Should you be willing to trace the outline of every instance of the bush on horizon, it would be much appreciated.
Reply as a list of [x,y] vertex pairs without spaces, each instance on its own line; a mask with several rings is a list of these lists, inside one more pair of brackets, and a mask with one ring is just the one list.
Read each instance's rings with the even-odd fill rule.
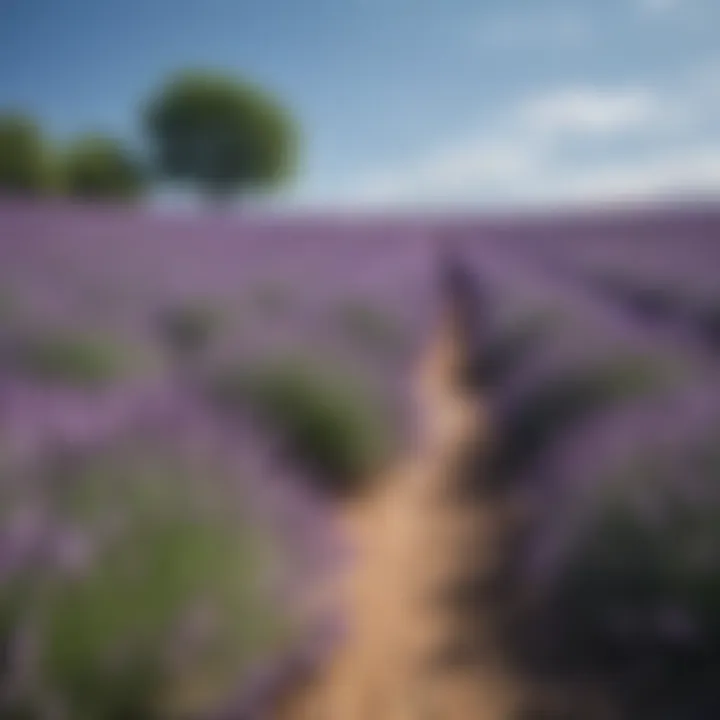
[[70,197],[82,200],[131,200],[140,196],[145,188],[146,180],[145,172],[137,158],[116,139],[98,134],[85,134],[73,142],[64,152],[61,157],[62,192]]
[[52,194],[56,188],[55,159],[38,123],[26,114],[15,112],[0,114],[0,192],[16,195],[34,197]]

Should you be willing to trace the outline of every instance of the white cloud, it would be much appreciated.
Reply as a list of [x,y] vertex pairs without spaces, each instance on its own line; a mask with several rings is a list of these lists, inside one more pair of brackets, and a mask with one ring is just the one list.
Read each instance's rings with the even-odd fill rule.
[[542,150],[513,142],[477,136],[460,143],[441,148],[427,157],[403,167],[384,170],[362,180],[344,194],[348,199],[371,203],[400,202],[429,199],[449,200],[462,194],[468,187],[481,188],[496,185],[508,186],[526,176],[539,161],[537,154]]
[[501,177],[481,168],[466,169],[466,182],[444,183],[440,177],[433,186],[412,183],[409,176],[389,175],[374,185],[365,185],[359,192],[343,194],[336,199],[344,206],[384,208],[405,207],[480,206],[484,204],[495,205],[528,206],[568,205],[610,201],[720,192],[720,142],[671,152],[650,158],[640,158],[612,161],[599,166],[563,166],[554,162],[551,156],[539,157],[535,163],[529,163],[512,177]]
[[415,161],[398,168],[385,169],[359,182],[348,194],[361,200],[372,202],[435,199],[444,200],[463,195],[470,189],[477,191],[512,192],[516,185],[543,171],[557,146],[571,133],[577,135],[618,134],[648,124],[658,111],[655,98],[648,91],[638,90],[611,91],[592,88],[570,88],[522,101],[510,112],[502,125],[469,133],[465,138],[441,146]]
[[[566,88],[522,100],[506,114],[504,123],[467,132],[464,138],[445,144],[401,167],[383,168],[336,193],[335,199],[344,204],[367,206],[420,205],[491,202],[528,204],[601,200],[661,193],[720,191],[720,137],[701,139],[695,137],[692,119],[708,114],[702,94],[670,92],[665,96],[645,88],[609,88],[585,87]],[[633,153],[626,150],[622,156],[603,155],[601,159],[581,161],[576,155],[564,153],[569,138],[592,150],[598,141],[646,139],[658,128],[670,134],[663,136],[663,144]],[[677,104],[684,107],[685,115],[676,114]]]
[[542,202],[549,200],[566,202],[622,199],[686,193],[696,194],[711,191],[720,192],[720,141],[669,152],[650,158],[640,158],[614,161],[599,167],[572,168],[548,173],[545,183],[540,187],[528,188],[529,194],[527,199]]
[[562,90],[530,100],[521,110],[522,119],[527,126],[543,132],[570,132],[582,134],[604,134],[620,132],[647,125],[659,117],[660,109],[653,93],[646,89],[608,90],[589,87],[576,87]]

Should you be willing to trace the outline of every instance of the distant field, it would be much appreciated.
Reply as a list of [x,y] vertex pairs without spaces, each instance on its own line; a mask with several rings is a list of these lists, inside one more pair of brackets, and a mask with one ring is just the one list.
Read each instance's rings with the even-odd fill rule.
[[[410,371],[437,320],[439,256],[450,251],[470,274],[478,292],[477,354],[468,367],[470,388],[488,402],[498,434],[491,465],[498,479],[526,488],[539,509],[536,536],[526,556],[528,581],[552,588],[558,642],[572,655],[592,645],[598,656],[581,660],[605,672],[608,657],[632,674],[650,653],[659,658],[654,683],[670,682],[684,663],[698,668],[667,702],[709,695],[720,650],[720,593],[717,578],[720,531],[720,208],[659,209],[558,219],[317,219],[202,217],[173,218],[127,211],[2,203],[0,215],[0,638],[10,649],[9,671],[0,668],[0,683],[16,690],[0,697],[0,710],[38,713],[37,704],[53,698],[77,717],[110,717],[126,699],[131,718],[156,701],[201,703],[227,692],[261,658],[295,641],[299,626],[288,602],[342,561],[343,540],[333,525],[335,501],[363,490],[363,482],[413,440],[415,413],[409,393]],[[27,633],[44,646],[30,691],[16,678]],[[184,638],[203,611],[214,619],[198,640]],[[178,701],[175,689],[189,678],[198,691]],[[197,657],[197,666],[177,668],[167,657]]]

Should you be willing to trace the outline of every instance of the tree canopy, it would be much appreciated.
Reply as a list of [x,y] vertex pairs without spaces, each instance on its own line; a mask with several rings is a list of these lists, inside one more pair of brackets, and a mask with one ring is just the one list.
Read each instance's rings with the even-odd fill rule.
[[147,104],[144,114],[145,128],[154,153],[154,163],[161,176],[171,180],[194,183],[210,197],[225,198],[237,192],[273,187],[290,176],[295,164],[297,145],[296,128],[291,118],[273,97],[254,84],[227,76],[203,72],[185,72],[173,77]]
[[139,195],[144,188],[145,174],[140,164],[132,154],[118,141],[106,136],[92,134],[83,136],[74,142],[65,153],[63,165],[63,180],[65,192],[71,196],[86,199],[130,199]]
[[48,190],[51,183],[50,158],[47,152],[41,130],[37,123],[28,116],[18,113],[8,113],[0,116],[0,190],[16,194],[39,194]]

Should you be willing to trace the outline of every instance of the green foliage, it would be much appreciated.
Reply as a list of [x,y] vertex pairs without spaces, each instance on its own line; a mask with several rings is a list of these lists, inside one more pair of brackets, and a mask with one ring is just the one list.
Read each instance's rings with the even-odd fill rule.
[[570,368],[560,376],[551,379],[533,392],[504,429],[504,440],[496,457],[496,471],[503,477],[511,476],[522,468],[528,466],[542,451],[548,442],[592,415],[612,406],[653,392],[665,386],[670,380],[667,368],[655,360],[640,356],[613,357],[588,367]]
[[363,481],[385,461],[391,445],[391,435],[378,408],[370,399],[369,393],[359,386],[356,379],[343,376],[332,369],[313,365],[298,359],[286,359],[237,368],[221,375],[213,388],[215,397],[220,403],[230,407],[246,407],[253,410],[286,440],[293,454],[319,475],[326,489],[341,494],[359,489]]
[[[206,467],[200,482],[191,476],[184,458],[130,447],[103,451],[92,457],[64,459],[46,479],[62,492],[53,492],[55,520],[82,531],[90,551],[86,563],[73,573],[54,573],[37,566],[30,588],[27,620],[33,623],[38,647],[36,683],[30,705],[46,692],[71,718],[150,719],[177,716],[170,710],[224,699],[255,653],[266,649],[285,632],[276,611],[262,594],[261,573],[269,546],[256,527],[223,490],[225,479]],[[23,619],[22,605],[15,604],[14,623]]]
[[402,334],[400,328],[389,315],[380,309],[360,300],[352,300],[342,305],[338,311],[338,320],[350,337],[364,347],[385,350],[398,348],[402,341]]
[[145,124],[150,141],[154,145],[159,172],[170,179],[195,183],[211,197],[224,198],[238,190],[245,191],[256,187],[273,186],[286,178],[294,166],[296,147],[295,129],[288,115],[270,95],[252,83],[226,76],[203,72],[184,72],[170,79],[146,107]]
[[134,368],[137,358],[132,355],[129,349],[104,336],[86,333],[53,331],[45,334],[39,333],[19,340],[16,356],[20,369],[25,373],[45,381],[81,386],[100,386],[108,384],[124,375]]
[[52,189],[52,176],[51,159],[40,129],[32,119],[25,115],[12,113],[0,116],[0,191],[13,193],[33,195],[43,194]]
[[189,303],[168,309],[160,314],[159,323],[160,332],[170,349],[180,357],[194,357],[201,353],[208,345],[220,321],[219,313],[213,308],[205,304],[197,303]]
[[64,190],[69,196],[85,199],[131,199],[141,194],[145,183],[144,172],[136,158],[116,140],[99,135],[87,135],[77,140],[64,154],[62,170]]

